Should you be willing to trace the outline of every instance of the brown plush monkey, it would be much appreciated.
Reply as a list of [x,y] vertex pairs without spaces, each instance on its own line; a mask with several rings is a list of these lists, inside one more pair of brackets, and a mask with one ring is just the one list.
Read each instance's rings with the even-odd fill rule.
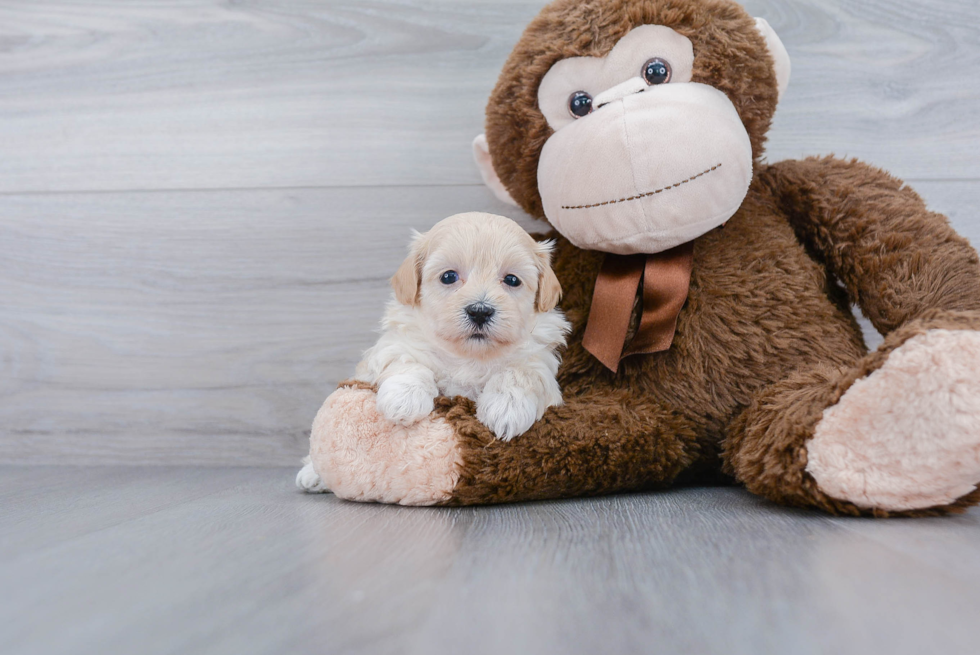
[[[762,164],[763,143],[790,68],[787,53],[771,29],[729,0],[556,0],[530,24],[507,62],[487,107],[487,134],[474,142],[485,180],[497,195],[550,222],[558,233],[553,265],[565,292],[562,307],[574,327],[559,375],[566,404],[549,410],[530,431],[508,443],[498,440],[475,419],[472,401],[440,398],[432,417],[408,428],[386,424],[375,412],[373,390],[348,383],[327,399],[314,424],[310,457],[325,486],[343,498],[407,504],[479,504],[650,489],[726,475],[773,501],[841,514],[932,515],[956,511],[980,500],[980,265],[975,251],[900,181],[866,164],[829,158]],[[857,303],[886,340],[869,355],[849,306]]]

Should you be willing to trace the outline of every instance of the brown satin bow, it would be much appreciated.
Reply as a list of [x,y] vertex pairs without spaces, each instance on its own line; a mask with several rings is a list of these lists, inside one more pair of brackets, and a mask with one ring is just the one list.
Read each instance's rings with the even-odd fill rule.
[[[688,296],[693,259],[693,242],[688,242],[667,251],[650,255],[623,255],[607,254],[596,282],[589,316],[582,345],[610,370],[616,372],[622,359],[634,354],[659,352],[669,349],[674,336],[678,315]],[[626,343],[637,292],[642,284],[640,325],[630,342]]]

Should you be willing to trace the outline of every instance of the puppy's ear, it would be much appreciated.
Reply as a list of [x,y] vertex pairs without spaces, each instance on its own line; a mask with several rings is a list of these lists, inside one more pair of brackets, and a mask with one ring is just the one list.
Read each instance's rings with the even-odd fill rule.
[[546,241],[535,244],[536,253],[539,260],[539,276],[536,303],[536,309],[540,312],[548,312],[556,307],[561,297],[562,291],[561,286],[550,264],[551,254],[554,245],[554,241]]
[[425,235],[413,230],[413,237],[409,249],[408,255],[391,279],[391,284],[397,301],[408,306],[417,306],[419,301],[422,267],[425,259],[426,243]]

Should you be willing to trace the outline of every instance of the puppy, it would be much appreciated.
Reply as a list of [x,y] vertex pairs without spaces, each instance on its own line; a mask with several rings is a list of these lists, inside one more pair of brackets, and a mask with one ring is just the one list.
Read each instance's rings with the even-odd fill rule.
[[[469,213],[446,217],[425,234],[416,233],[410,245],[410,253],[391,280],[394,293],[382,321],[382,335],[357,366],[355,379],[378,386],[377,411],[394,424],[410,425],[432,413],[435,397],[461,395],[476,401],[478,419],[500,439],[509,440],[527,431],[548,407],[562,404],[561,390],[555,378],[560,361],[558,351],[571,327],[556,307],[562,291],[550,264],[551,242],[538,243],[513,220],[491,214]],[[319,491],[320,481],[308,464],[297,478],[297,485],[309,491]]]
[[427,233],[414,236],[409,255],[392,279],[394,294],[382,322],[382,335],[376,345],[367,351],[356,371],[355,379],[378,385],[377,405],[380,413],[393,422],[408,426],[431,413],[435,396],[463,395],[477,402],[477,417],[499,438],[507,441],[529,429],[548,407],[561,404],[561,393],[555,377],[560,360],[556,350],[564,344],[569,325],[556,306],[562,290],[550,266],[551,243],[537,243],[516,223],[501,216],[471,213],[453,216],[439,222]]

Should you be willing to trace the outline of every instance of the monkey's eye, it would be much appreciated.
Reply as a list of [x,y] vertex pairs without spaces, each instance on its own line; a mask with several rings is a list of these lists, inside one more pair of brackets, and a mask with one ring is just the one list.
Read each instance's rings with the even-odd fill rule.
[[581,118],[591,113],[592,109],[592,96],[586,92],[582,91],[574,92],[570,97],[568,104],[571,115],[576,118]]
[[457,282],[459,278],[458,273],[454,271],[450,270],[443,273],[440,280],[444,285],[451,285]]
[[644,65],[642,71],[642,76],[648,85],[657,85],[669,82],[671,75],[671,68],[669,63],[660,58],[654,58],[647,61]]
[[521,280],[513,274],[509,274],[503,277],[503,283],[511,287],[519,287],[521,284]]

